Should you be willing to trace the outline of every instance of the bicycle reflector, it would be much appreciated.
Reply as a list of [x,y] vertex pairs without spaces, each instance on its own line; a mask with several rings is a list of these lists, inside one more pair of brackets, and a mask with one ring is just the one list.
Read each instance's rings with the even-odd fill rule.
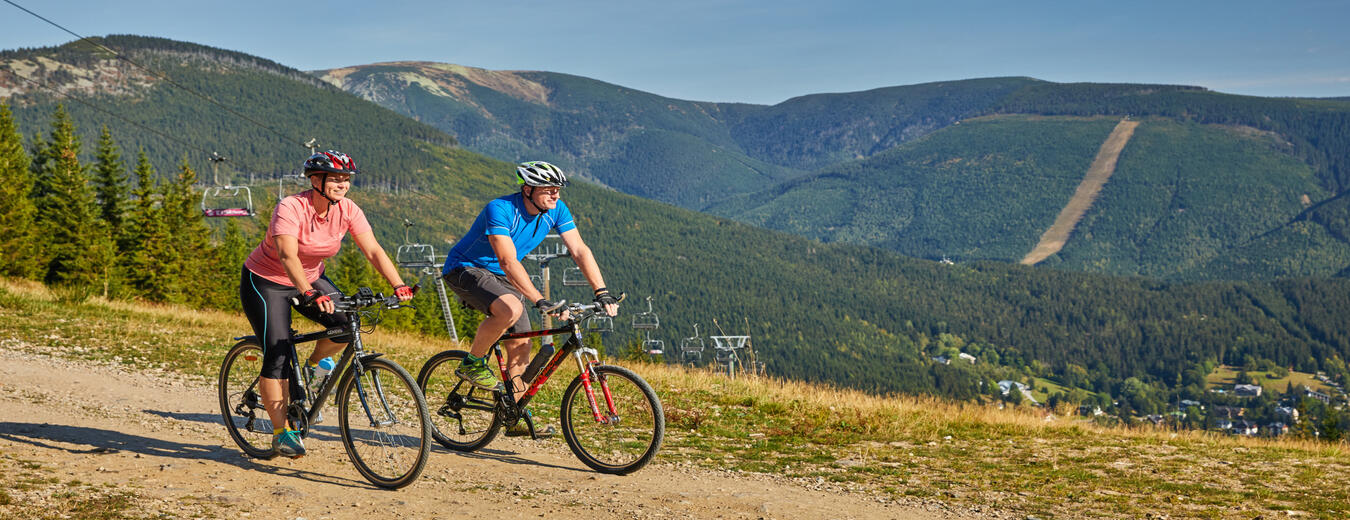
[[244,359],[247,361],[252,362],[259,360],[257,354],[251,353],[244,355]]

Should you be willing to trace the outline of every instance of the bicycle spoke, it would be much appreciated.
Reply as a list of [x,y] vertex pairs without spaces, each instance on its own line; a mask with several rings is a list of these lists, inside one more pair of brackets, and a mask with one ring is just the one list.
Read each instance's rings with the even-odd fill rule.
[[261,348],[254,343],[243,341],[234,346],[227,354],[218,378],[218,397],[223,420],[231,437],[247,455],[258,458],[269,458],[274,456],[271,447],[272,423],[262,404],[258,389],[259,376],[262,360]]
[[430,428],[425,411],[425,406],[412,378],[394,364],[379,359],[366,362],[364,374],[348,382],[341,394],[339,411],[344,444],[355,465],[372,482],[385,487],[402,487],[414,480],[424,466],[429,447]]
[[420,371],[418,381],[431,406],[432,435],[442,446],[459,451],[474,451],[491,442],[500,429],[500,421],[496,418],[494,393],[472,386],[454,374],[465,354],[460,351],[446,351],[433,356]]
[[592,382],[591,392],[587,392],[580,377],[574,380],[565,393],[561,412],[564,434],[569,446],[582,461],[597,471],[608,473],[626,474],[639,469],[652,459],[664,436],[664,418],[660,403],[651,389],[642,379],[626,369],[612,366],[600,366],[595,368],[596,377]]

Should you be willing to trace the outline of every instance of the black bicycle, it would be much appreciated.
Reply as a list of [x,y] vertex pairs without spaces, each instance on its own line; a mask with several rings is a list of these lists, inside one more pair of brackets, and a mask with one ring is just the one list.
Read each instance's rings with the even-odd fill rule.
[[[298,356],[291,356],[290,401],[287,408],[287,418],[303,437],[307,437],[326,399],[336,391],[340,436],[351,460],[359,472],[377,487],[396,489],[409,485],[421,475],[429,455],[432,428],[426,403],[420,388],[410,374],[394,361],[363,349],[361,334],[372,332],[377,321],[372,314],[378,310],[406,307],[395,296],[385,297],[364,286],[352,295],[333,298],[335,312],[347,317],[348,325],[299,335],[292,329],[292,345],[345,335],[352,337],[331,374],[316,391],[310,392],[310,382],[298,364]],[[271,446],[273,427],[262,402],[258,387],[262,360],[262,350],[256,336],[242,336],[226,355],[219,374],[219,399],[223,420],[230,435],[245,453],[255,458],[270,459],[277,455]],[[363,318],[369,321],[368,329],[362,329]]]
[[[524,411],[533,397],[564,360],[570,357],[575,360],[580,372],[564,392],[560,410],[562,430],[567,445],[582,462],[598,472],[610,474],[628,474],[645,466],[655,455],[663,440],[665,420],[661,402],[649,384],[628,368],[599,363],[597,350],[583,345],[583,329],[578,325],[599,312],[600,304],[572,304],[567,309],[571,317],[558,328],[505,334],[492,347],[505,390],[518,383],[528,388],[518,402],[513,392],[484,390],[460,379],[453,373],[467,353],[460,350],[443,351],[432,356],[421,368],[417,381],[434,407],[432,436],[443,446],[457,451],[472,452],[489,444],[503,427],[510,427],[524,419],[532,438],[536,435],[533,421]],[[529,338],[557,334],[568,334],[562,348],[555,353],[546,348],[534,357],[519,381],[508,381],[500,341],[506,339]]]

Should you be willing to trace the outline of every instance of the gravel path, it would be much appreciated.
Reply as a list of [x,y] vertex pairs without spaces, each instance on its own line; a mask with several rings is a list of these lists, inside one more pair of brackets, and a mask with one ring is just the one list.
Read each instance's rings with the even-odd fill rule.
[[[242,455],[221,426],[214,387],[161,371],[134,373],[120,366],[47,356],[52,349],[9,338],[0,344],[0,453],[7,462],[33,461],[55,482],[78,481],[137,495],[136,511],[152,517],[189,518],[432,518],[496,517],[507,511],[513,517],[660,519],[664,518],[829,519],[866,518],[909,519],[985,518],[1004,516],[987,511],[953,510],[939,503],[898,502],[820,482],[800,482],[772,475],[717,471],[658,461],[631,476],[595,474],[575,459],[560,438],[537,442],[500,437],[483,452],[465,455],[436,447],[421,480],[399,491],[375,489],[351,467],[333,425],[319,425],[306,443],[311,455],[300,459],[253,460]],[[18,487],[7,482],[9,504],[0,504],[0,517],[9,517],[23,508],[52,502],[53,486]],[[0,480],[19,478],[12,471]]]

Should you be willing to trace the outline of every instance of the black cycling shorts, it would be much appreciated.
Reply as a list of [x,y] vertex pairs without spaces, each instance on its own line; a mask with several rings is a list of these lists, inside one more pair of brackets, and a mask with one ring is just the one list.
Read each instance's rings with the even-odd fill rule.
[[[259,376],[274,379],[289,379],[291,375],[286,369],[297,354],[291,339],[291,298],[300,298],[300,292],[294,287],[272,282],[243,268],[241,273],[240,298],[244,311],[263,350],[263,361]],[[324,313],[312,304],[294,308],[303,316],[327,328],[345,325],[345,318],[338,314]],[[325,275],[321,275],[311,286],[335,299],[343,295]],[[349,343],[353,338],[349,335],[329,338],[336,343]]]
[[490,316],[490,305],[499,298],[509,295],[521,300],[523,307],[521,315],[508,331],[514,333],[532,331],[528,308],[532,305],[525,302],[522,294],[514,288],[507,277],[482,268],[474,267],[456,267],[443,276],[443,280],[457,296],[471,307]]

